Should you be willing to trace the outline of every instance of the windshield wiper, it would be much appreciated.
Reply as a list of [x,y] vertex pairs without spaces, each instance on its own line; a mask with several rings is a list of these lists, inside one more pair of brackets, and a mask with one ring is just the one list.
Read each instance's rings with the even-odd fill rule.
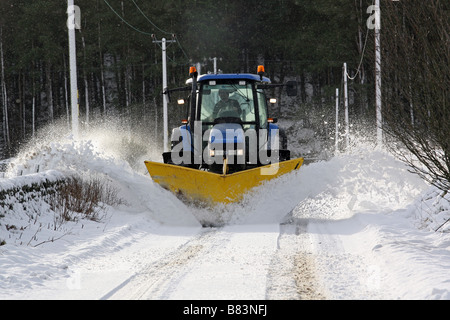
[[248,97],[248,95],[244,95],[240,90],[235,83],[231,82],[229,84],[236,90],[237,94],[238,94],[247,102],[251,101],[250,100]]

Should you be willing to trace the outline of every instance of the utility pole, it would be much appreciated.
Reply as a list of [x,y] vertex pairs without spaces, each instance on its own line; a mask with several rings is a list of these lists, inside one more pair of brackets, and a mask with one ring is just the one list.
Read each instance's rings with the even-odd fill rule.
[[210,61],[213,61],[214,67],[214,74],[217,74],[217,59],[218,61],[217,57],[213,57],[215,58],[209,58]]
[[339,152],[338,151],[339,135],[339,90],[340,89],[336,88],[336,112],[335,131],[335,153]]
[[347,65],[348,64],[344,63],[344,73],[343,71],[344,77],[344,99],[345,113],[346,131],[345,136],[346,134],[346,148],[350,147],[349,146],[349,123],[348,104],[348,98],[347,79]]
[[215,57],[213,58],[214,64],[214,74],[217,74],[217,57]]
[[[152,34],[153,43],[161,43],[162,53],[162,65],[163,79],[162,77],[163,85],[163,93],[167,91],[167,66],[166,55],[167,43],[173,43],[177,41],[174,39],[170,40],[166,40],[166,38],[162,38],[161,40],[156,40],[155,36]],[[164,152],[169,152],[168,131],[168,113],[167,109],[168,103],[168,99],[167,94],[163,94],[163,111],[164,143]]]
[[379,0],[375,0],[376,15],[375,16],[375,68],[376,82],[375,80],[376,88],[376,114],[377,136],[377,142],[378,146],[382,146],[382,121],[381,106],[382,108],[381,99],[381,63],[380,40],[380,13]]
[[219,58],[215,57],[213,58],[209,58],[209,61],[213,61],[214,74],[217,74],[221,72],[220,68],[219,70],[218,67],[218,61],[222,61],[222,58]]
[[79,134],[78,129],[78,115],[79,111],[78,100],[77,74],[76,53],[76,46],[75,29],[79,29],[81,27],[77,23],[77,13],[79,15],[79,8],[74,5],[74,0],[68,0],[68,6],[67,10],[68,18],[67,22],[69,42],[70,71],[71,100],[72,133],[74,138],[77,139]]

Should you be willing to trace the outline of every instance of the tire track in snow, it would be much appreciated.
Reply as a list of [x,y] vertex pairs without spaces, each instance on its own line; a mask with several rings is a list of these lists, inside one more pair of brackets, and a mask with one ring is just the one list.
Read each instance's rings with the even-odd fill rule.
[[267,279],[267,284],[266,299],[275,300],[314,300],[325,299],[321,289],[318,284],[315,274],[315,258],[311,249],[309,237],[307,233],[308,219],[293,218],[292,215],[288,215],[286,221],[280,224],[280,232],[277,245],[278,249],[273,257]]
[[176,250],[143,268],[141,271],[134,274],[115,288],[101,298],[101,300],[114,299],[140,300],[143,299],[169,299],[171,292],[175,290],[178,284],[184,276],[190,272],[194,266],[192,262],[199,256],[203,256],[217,245],[218,241],[223,242],[227,239],[217,239],[218,230],[214,229],[205,231],[198,236],[182,245]]
[[[279,233],[273,233],[278,227],[235,226],[213,229],[205,229],[198,235],[156,261],[148,264],[104,295],[101,299],[125,299],[129,300],[152,299],[186,299],[186,288],[194,285],[198,292],[192,292],[191,298],[196,299],[200,288],[204,288],[210,298],[239,298],[239,286],[251,285],[254,289],[253,298],[263,299],[292,300],[324,299],[321,291],[316,282],[314,260],[307,232],[308,219],[292,219],[279,225]],[[206,298],[201,293],[199,298]]]

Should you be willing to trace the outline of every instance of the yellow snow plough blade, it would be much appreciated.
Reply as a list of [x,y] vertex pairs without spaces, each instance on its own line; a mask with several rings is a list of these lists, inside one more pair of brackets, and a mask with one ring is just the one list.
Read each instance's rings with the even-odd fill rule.
[[203,202],[216,203],[229,203],[239,201],[246,192],[264,182],[278,177],[291,171],[298,170],[303,163],[303,158],[295,159],[225,175],[219,174],[173,165],[155,162],[145,161],[146,166],[153,180],[165,188],[176,194],[180,194],[192,200],[199,200]]

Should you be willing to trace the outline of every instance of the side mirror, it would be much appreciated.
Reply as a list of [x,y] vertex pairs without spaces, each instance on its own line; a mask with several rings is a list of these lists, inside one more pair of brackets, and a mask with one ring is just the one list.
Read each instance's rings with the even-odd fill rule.
[[286,91],[288,96],[297,96],[297,88],[298,84],[297,81],[287,81],[285,87],[286,85]]

